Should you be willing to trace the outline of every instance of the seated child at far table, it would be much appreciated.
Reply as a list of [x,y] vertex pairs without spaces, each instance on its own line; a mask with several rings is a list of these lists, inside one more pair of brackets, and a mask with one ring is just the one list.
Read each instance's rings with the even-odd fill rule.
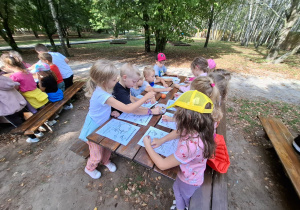
[[[119,101],[125,104],[129,104],[141,100],[137,98],[132,96],[130,92],[130,88],[133,88],[136,84],[139,79],[140,79],[141,75],[137,67],[131,64],[127,63],[121,67],[120,72],[120,78],[119,82],[117,82],[113,89],[113,91],[112,95]],[[159,107],[154,108],[150,109],[142,107],[140,107],[134,111],[133,114],[142,115],[149,115],[153,114],[156,115],[161,114],[161,108]],[[113,109],[112,116],[114,117],[118,117],[122,112],[119,110]]]
[[[191,70],[195,78],[203,76],[207,76],[207,75],[209,71],[208,63],[206,59],[202,57],[196,57],[191,64]],[[180,91],[185,92],[189,90],[190,90],[190,82],[187,82],[189,83],[184,85],[174,84],[174,87],[178,88]]]
[[54,63],[53,65],[52,59],[52,55],[48,53],[39,53],[38,56],[39,59],[44,63],[48,64],[50,66],[50,70],[54,73],[57,79],[57,87],[63,91],[65,91],[65,84],[63,80],[62,76],[59,69],[58,68]]
[[169,79],[164,79],[160,77],[163,77],[164,75],[168,75],[167,68],[165,66],[166,57],[164,53],[158,53],[158,55],[156,57],[156,63],[153,68],[155,72],[155,75],[156,79],[160,80],[160,81],[163,85],[164,87],[168,87],[168,85],[164,82],[167,81],[172,81]]
[[147,81],[147,86],[145,90],[145,91],[149,92],[150,91],[159,92],[163,92],[167,91],[167,92],[172,90],[172,88],[167,86],[168,87],[162,88],[153,88],[153,87],[155,84],[156,83],[162,82],[161,78],[155,78],[155,72],[152,68],[148,67],[145,67],[143,73],[146,83]]
[[[160,139],[154,138],[152,142],[150,136],[144,137],[143,141],[147,152],[157,167],[161,170],[166,170],[178,166],[180,167],[175,181],[173,185],[173,189],[176,201],[176,208],[179,210],[183,210],[189,207],[190,199],[194,193],[204,182],[204,173],[206,169],[206,165],[207,159],[213,155],[215,150],[214,131],[213,120],[211,115],[213,106],[213,102],[204,94],[195,90],[185,92],[175,103],[167,108],[176,107],[176,111],[174,115],[177,126],[177,132],[172,132]],[[179,141],[175,150],[172,154],[167,157],[163,157],[156,153],[154,149],[158,147],[165,142],[170,141],[179,138]],[[171,209],[175,209],[172,206]]]

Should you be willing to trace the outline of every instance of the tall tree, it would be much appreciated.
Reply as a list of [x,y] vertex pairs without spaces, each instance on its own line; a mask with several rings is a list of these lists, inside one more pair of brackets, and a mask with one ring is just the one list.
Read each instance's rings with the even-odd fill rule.
[[70,56],[64,42],[64,40],[62,32],[61,27],[57,18],[56,9],[55,11],[54,5],[52,0],[48,0],[48,1],[50,8],[53,18],[54,21],[58,32],[59,38],[63,52],[63,54],[67,57],[69,57]]
[[[290,5],[285,11],[285,17],[283,26],[275,40],[275,42],[268,55],[267,58],[268,61],[274,62],[274,61],[277,57],[280,49],[280,45],[285,41],[287,36],[289,32],[297,21],[300,16],[300,0],[292,0]],[[277,12],[275,11],[274,11],[275,13]]]
[[15,14],[14,9],[14,1],[12,0],[1,0],[0,3],[0,23],[1,21],[0,28],[0,36],[10,45],[13,50],[20,51],[20,50],[15,41],[12,34],[13,34],[13,30],[11,29]]

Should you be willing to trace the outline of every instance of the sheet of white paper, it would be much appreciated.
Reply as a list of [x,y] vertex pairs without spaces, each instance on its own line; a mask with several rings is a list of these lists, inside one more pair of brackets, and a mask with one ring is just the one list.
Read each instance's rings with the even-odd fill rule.
[[[151,102],[142,104],[141,106],[146,108],[150,108],[157,104],[158,104],[157,100],[154,104],[151,104]],[[139,99],[143,97],[142,95],[139,95],[135,98],[139,98]]]
[[142,125],[146,126],[148,124],[152,117],[152,115],[137,115],[130,113],[124,113],[124,112],[117,118],[124,120],[136,123]]
[[[168,100],[167,105],[167,107],[173,104],[174,104],[175,100]],[[173,108],[167,109],[169,110],[176,111],[176,108],[172,107]]]
[[[175,152],[177,148],[177,146],[179,139],[175,139],[167,142],[163,144],[159,147],[154,149],[157,153],[167,157],[168,156],[169,156]],[[138,143],[141,146],[145,147],[143,141],[144,137],[147,135],[149,135],[153,141],[153,138],[161,138],[168,134],[167,132],[160,130],[151,126],[149,128],[144,135],[140,140]]]
[[[162,125],[160,126],[166,127],[171,129],[176,130],[176,122],[167,122],[162,120],[162,117],[158,123],[158,125]],[[173,117],[174,114],[167,112],[163,115],[166,115],[170,117]]]
[[125,122],[115,119],[111,119],[108,123],[104,125],[101,129],[96,132],[98,134],[102,136],[104,136],[121,144],[126,146],[128,143],[137,132],[140,128],[140,127],[133,125],[129,123]]
[[[166,88],[164,87],[156,84],[152,87],[155,88]],[[169,92],[167,91],[162,91],[161,93],[167,94]]]

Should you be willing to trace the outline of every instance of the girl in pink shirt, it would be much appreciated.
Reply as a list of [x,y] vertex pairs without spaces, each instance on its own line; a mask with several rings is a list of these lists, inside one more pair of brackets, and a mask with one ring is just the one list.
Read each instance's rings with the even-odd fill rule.
[[[207,76],[208,71],[209,73],[209,68],[208,63],[206,59],[202,57],[196,57],[191,64],[191,70],[193,74],[195,77],[194,79],[198,77],[205,76]],[[174,87],[178,88],[180,91],[185,92],[190,90],[190,83],[191,83],[187,77],[187,80],[186,80],[188,83],[184,85],[174,84]]]
[[[176,206],[178,210],[182,210],[189,206],[190,199],[193,194],[202,184],[204,180],[204,172],[206,168],[206,161],[214,154],[215,144],[213,135],[214,129],[214,121],[212,118],[211,113],[213,109],[213,103],[205,94],[195,90],[193,91],[188,91],[180,96],[180,98],[172,105],[169,107],[176,106],[176,111],[174,115],[177,126],[177,132],[173,132],[160,139],[155,139],[151,142],[150,136],[145,136],[144,141],[145,147],[149,155],[158,168],[164,170],[180,165],[180,168],[173,186],[174,193],[176,201]],[[180,137],[175,153],[165,158],[156,153],[153,148],[159,147],[164,142],[172,140]]]
[[22,62],[17,56],[11,55],[8,53],[4,53],[1,57],[1,59],[5,65],[5,67],[15,72],[11,74],[10,77],[13,81],[20,83],[18,89],[20,92],[25,98],[35,109],[39,108],[43,106],[48,102],[48,98],[47,94],[38,89],[33,77],[31,73],[27,70]]

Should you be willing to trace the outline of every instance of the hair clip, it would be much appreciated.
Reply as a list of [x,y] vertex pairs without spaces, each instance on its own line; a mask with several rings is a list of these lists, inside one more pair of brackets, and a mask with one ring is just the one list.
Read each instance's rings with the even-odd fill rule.
[[212,82],[211,87],[214,87],[216,85],[213,83]]
[[207,67],[209,70],[209,65]]

